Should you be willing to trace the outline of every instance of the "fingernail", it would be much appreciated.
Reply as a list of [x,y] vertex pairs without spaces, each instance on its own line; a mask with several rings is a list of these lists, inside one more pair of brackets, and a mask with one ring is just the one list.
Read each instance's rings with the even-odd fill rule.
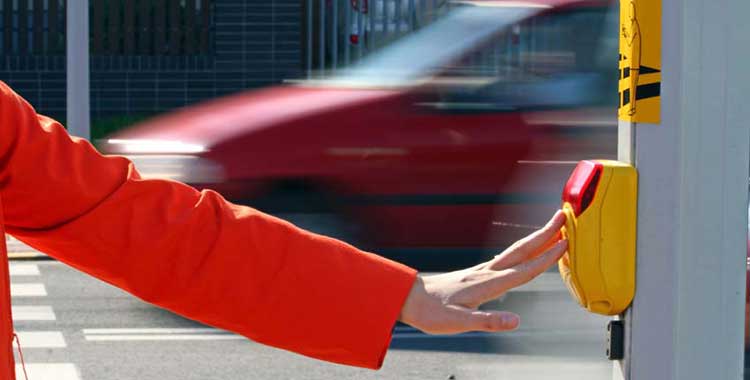
[[516,315],[508,314],[506,314],[502,316],[502,320],[505,325],[508,326],[514,326],[520,324],[520,317]]

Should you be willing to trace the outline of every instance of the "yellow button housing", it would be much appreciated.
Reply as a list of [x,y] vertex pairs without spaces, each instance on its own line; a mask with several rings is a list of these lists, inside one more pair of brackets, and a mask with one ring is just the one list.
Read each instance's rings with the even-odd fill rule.
[[637,193],[637,173],[635,167],[615,161],[595,160],[580,162],[569,179],[563,194],[563,210],[567,219],[562,235],[568,239],[568,252],[559,261],[559,271],[571,294],[581,306],[592,312],[605,315],[614,315],[623,312],[631,303],[635,290],[635,261]]

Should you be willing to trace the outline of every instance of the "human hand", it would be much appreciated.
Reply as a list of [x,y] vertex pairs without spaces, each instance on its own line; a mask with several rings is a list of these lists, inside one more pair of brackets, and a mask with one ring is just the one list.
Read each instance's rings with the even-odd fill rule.
[[557,211],[550,221],[543,228],[520,240],[491,260],[473,267],[457,271],[432,276],[418,277],[413,286],[401,311],[399,320],[429,334],[452,334],[470,331],[486,331],[491,332],[515,330],[520,324],[520,317],[512,312],[476,310],[479,305],[499,297],[509,290],[532,280],[556,262],[567,251],[567,241],[561,238],[560,230],[566,219],[562,211]]

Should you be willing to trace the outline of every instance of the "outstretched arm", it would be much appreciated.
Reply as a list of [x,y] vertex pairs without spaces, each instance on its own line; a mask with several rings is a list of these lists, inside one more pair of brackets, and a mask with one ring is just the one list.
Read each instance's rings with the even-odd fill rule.
[[7,231],[34,247],[70,265],[121,288],[149,302],[210,325],[239,333],[257,341],[325,360],[371,368],[381,367],[396,318],[429,333],[455,333],[467,331],[502,331],[517,328],[520,319],[513,313],[479,311],[475,308],[514,287],[530,281],[558,260],[568,247],[558,233],[566,218],[559,211],[544,228],[521,240],[490,261],[468,269],[417,279],[414,270],[326,237],[309,233],[281,220],[246,207],[230,204],[214,191],[199,192],[188,186],[168,180],[143,180],[126,158],[102,156],[86,141],[70,137],[57,122],[36,114],[33,108],[0,81],[0,194]]
[[413,269],[358,250],[344,243],[298,229],[291,224],[246,207],[230,204],[214,191],[199,192],[188,186],[168,180],[143,180],[128,159],[101,155],[86,141],[70,137],[58,122],[37,114],[30,105],[0,81],[0,193],[7,231],[30,245],[70,265],[125,290],[149,302],[210,325],[239,333],[257,341],[325,360],[371,368],[380,367],[390,340],[391,330],[417,275]]

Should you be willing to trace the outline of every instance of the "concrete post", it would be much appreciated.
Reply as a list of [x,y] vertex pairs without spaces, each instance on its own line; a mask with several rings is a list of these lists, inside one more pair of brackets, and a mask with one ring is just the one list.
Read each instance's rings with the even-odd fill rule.
[[67,114],[66,123],[70,134],[90,140],[90,92],[89,69],[89,5],[87,0],[68,0],[67,5],[66,33],[67,47]]
[[661,116],[659,124],[620,122],[620,159],[634,163],[639,171],[639,187],[636,295],[632,307],[625,313],[625,358],[615,364],[614,378],[639,380],[658,379],[741,379],[743,367],[745,264],[747,230],[748,164],[750,160],[750,110],[745,99],[750,90],[750,49],[750,28],[745,16],[750,14],[750,2],[743,0],[662,0]]

